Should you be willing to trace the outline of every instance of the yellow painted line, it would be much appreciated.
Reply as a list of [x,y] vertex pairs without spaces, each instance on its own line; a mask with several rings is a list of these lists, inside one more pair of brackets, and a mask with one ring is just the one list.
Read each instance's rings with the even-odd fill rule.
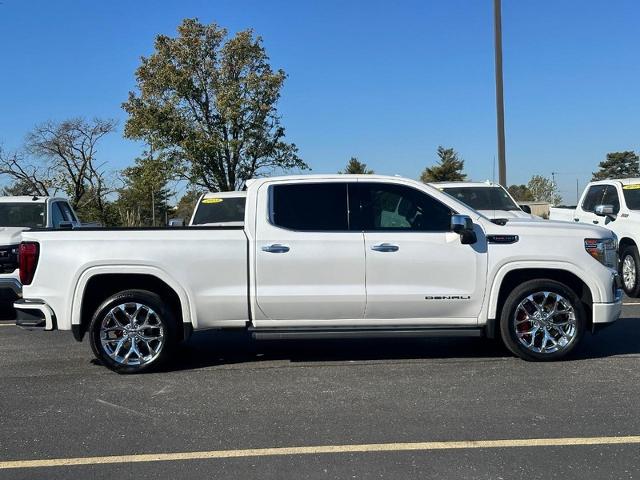
[[550,438],[459,441],[366,444],[309,446],[205,451],[107,456],[5,461],[0,462],[0,470],[9,469],[43,468],[88,465],[121,464],[130,463],[219,459],[252,457],[289,456],[328,454],[386,452],[425,451],[461,449],[478,449],[528,447],[548,447],[571,446],[640,444],[640,436],[610,436],[601,437]]

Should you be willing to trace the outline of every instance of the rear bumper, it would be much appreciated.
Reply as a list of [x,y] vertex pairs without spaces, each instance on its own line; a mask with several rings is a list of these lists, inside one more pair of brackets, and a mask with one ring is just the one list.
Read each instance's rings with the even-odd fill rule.
[[622,312],[622,300],[623,294],[621,289],[617,289],[615,299],[615,301],[611,303],[593,303],[592,316],[593,330],[595,331],[616,321],[620,316]]
[[5,302],[12,302],[22,297],[22,285],[17,278],[9,277],[11,278],[0,278],[0,301]]
[[16,310],[16,325],[28,329],[34,329],[53,330],[55,327],[55,317],[53,312],[50,307],[41,301],[36,301],[32,300],[28,301],[22,299],[15,302],[13,305]]

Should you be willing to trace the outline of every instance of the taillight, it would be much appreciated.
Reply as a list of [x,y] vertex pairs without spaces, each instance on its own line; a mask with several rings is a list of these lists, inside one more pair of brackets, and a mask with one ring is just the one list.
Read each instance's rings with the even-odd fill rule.
[[24,242],[20,244],[19,251],[19,270],[21,283],[24,285],[29,285],[32,281],[37,267],[39,252],[39,247],[38,243],[30,242]]

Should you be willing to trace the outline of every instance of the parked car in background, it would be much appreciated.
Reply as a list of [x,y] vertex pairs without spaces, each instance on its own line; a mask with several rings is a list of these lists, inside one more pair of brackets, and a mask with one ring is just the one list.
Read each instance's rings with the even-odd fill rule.
[[23,231],[30,228],[72,228],[81,226],[76,214],[67,200],[63,198],[36,196],[5,196],[0,198],[0,310],[8,310],[12,308],[12,302],[21,296],[21,286],[18,269],[18,249]]
[[618,239],[620,264],[619,268],[625,292],[630,296],[636,297],[640,296],[640,259],[638,249],[640,242],[640,178],[627,178],[621,179],[597,181],[589,183],[583,192],[580,200],[575,208],[551,208],[550,219],[569,221],[603,226],[615,233]]
[[24,284],[24,299],[16,301],[19,325],[72,331],[77,341],[88,335],[93,352],[103,365],[125,374],[151,369],[171,357],[175,345],[198,329],[235,329],[247,331],[258,339],[275,339],[436,336],[500,337],[514,354],[528,360],[558,360],[573,350],[585,333],[614,322],[620,316],[622,292],[618,287],[614,235],[598,226],[515,218],[498,225],[463,203],[433,187],[409,179],[369,175],[325,175],[259,179],[248,182],[244,225],[154,230],[34,230],[24,232],[20,250],[20,274]]
[[231,191],[229,192],[212,192],[204,194],[200,197],[189,223],[190,226],[200,225],[201,226],[243,226],[245,215],[246,191]]
[[504,188],[499,184],[487,181],[488,182],[435,182],[430,184],[471,207],[491,219],[526,218],[535,218],[530,212],[524,211]]

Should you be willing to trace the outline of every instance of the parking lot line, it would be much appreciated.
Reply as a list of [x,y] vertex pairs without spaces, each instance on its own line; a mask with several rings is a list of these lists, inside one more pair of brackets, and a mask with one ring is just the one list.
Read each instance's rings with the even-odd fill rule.
[[288,456],[329,454],[416,451],[425,451],[459,449],[473,449],[545,447],[574,446],[640,444],[640,436],[605,436],[599,437],[549,438],[457,441],[397,443],[339,445],[330,445],[224,450],[145,454],[46,459],[5,461],[0,462],[0,470],[11,469],[43,468],[86,465],[118,464],[148,462],[220,459],[252,457]]
[[640,305],[640,302],[623,302],[623,306]]
[[15,326],[17,325],[14,323],[0,323],[0,327]]

